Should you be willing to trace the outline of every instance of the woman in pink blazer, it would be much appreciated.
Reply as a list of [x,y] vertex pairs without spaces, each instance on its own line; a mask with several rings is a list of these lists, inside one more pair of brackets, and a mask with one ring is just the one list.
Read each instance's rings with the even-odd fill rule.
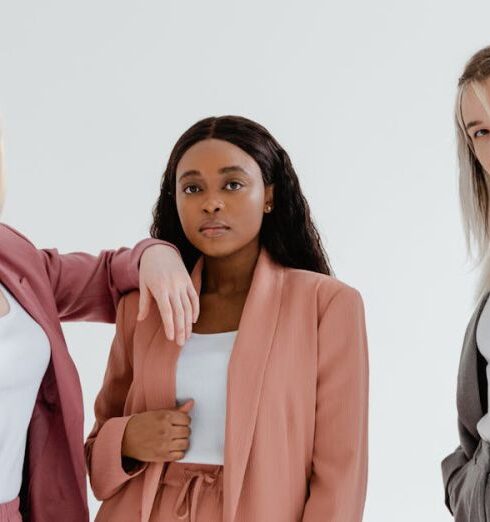
[[[153,236],[173,242],[182,253],[200,300],[200,315],[190,340],[182,347],[165,338],[156,306],[142,323],[136,321],[138,292],[130,293],[122,299],[117,312],[116,331],[102,388],[95,403],[96,423],[86,443],[86,458],[94,496],[103,501],[96,522],[178,522],[359,522],[362,518],[367,482],[368,361],[363,302],[358,291],[334,278],[288,155],[264,127],[244,118],[230,116],[204,119],[187,130],[174,147],[163,178],[160,196],[154,210]],[[229,360],[222,355],[231,347]]]
[[[85,468],[83,453],[83,414],[81,389],[76,369],[67,349],[60,322],[76,320],[114,322],[117,304],[123,294],[138,287],[138,277],[142,294],[141,311],[143,317],[149,312],[149,293],[157,296],[168,336],[181,342],[185,334],[185,322],[193,321],[176,306],[168,306],[165,295],[174,302],[189,287],[189,302],[180,307],[196,309],[197,300],[189,276],[175,247],[165,241],[149,239],[140,242],[131,250],[124,248],[114,251],[104,251],[97,257],[81,252],[61,255],[56,249],[39,250],[24,236],[9,226],[0,224],[0,367],[0,406],[8,406],[12,396],[19,400],[11,418],[3,408],[0,424],[0,452],[2,456],[0,478],[0,522],[88,522]],[[46,348],[46,370],[39,368],[39,386],[32,385],[32,395],[27,397],[26,390],[31,392],[26,368],[38,357],[37,348]],[[2,145],[0,140],[0,210],[4,199],[3,180]],[[20,368],[19,374],[9,375],[9,368]],[[24,337],[19,330],[27,325],[30,329]],[[42,337],[46,342],[42,346],[35,341]],[[15,344],[19,339],[26,340],[25,345]],[[8,455],[15,448],[19,454]],[[31,336],[30,331],[37,333],[37,337]]]

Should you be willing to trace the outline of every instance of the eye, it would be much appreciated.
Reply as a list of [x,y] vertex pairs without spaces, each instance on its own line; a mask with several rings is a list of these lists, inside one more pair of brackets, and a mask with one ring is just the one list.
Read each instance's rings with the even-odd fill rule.
[[230,181],[224,186],[231,186],[229,185],[239,186],[236,188],[231,188],[232,191],[236,191],[239,188],[243,186],[242,183],[235,181]]
[[486,129],[480,129],[476,131],[473,136],[476,138],[481,137],[488,134],[488,130]]
[[191,194],[196,193],[196,191],[192,190],[187,190],[190,189],[198,189],[200,190],[198,186],[196,185],[187,185],[183,190],[184,193]]

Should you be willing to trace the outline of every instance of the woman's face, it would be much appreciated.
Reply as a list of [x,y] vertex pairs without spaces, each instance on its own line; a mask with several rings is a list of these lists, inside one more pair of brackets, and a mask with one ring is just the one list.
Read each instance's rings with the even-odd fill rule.
[[490,174],[490,78],[483,82],[467,85],[463,93],[461,103],[461,109],[463,122],[467,133],[473,144],[475,155],[485,171]]
[[188,240],[205,255],[216,257],[230,255],[252,242],[257,241],[266,204],[272,204],[273,185],[265,187],[260,168],[254,159],[238,147],[224,140],[206,139],[193,145],[184,154],[176,167],[176,205],[183,230]]

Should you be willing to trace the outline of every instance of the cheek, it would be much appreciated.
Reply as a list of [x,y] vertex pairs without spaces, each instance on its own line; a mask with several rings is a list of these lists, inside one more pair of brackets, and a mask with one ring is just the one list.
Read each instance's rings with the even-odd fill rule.
[[255,190],[248,192],[244,192],[233,198],[231,205],[236,216],[240,218],[243,225],[249,228],[253,227],[255,228],[261,223],[263,216],[264,196],[264,192],[260,190]]
[[189,228],[193,221],[193,216],[197,215],[197,209],[195,201],[189,198],[181,198],[177,197],[176,202],[177,211],[179,216],[180,221],[183,229]]
[[480,140],[474,145],[476,157],[481,164],[486,172],[490,175],[490,139]]

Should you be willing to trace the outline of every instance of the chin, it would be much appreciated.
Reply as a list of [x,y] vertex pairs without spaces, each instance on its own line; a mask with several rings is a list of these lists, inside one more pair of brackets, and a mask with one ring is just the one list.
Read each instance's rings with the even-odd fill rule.
[[201,241],[193,243],[194,245],[203,255],[211,257],[224,257],[232,254],[240,249],[240,245],[230,244],[230,242],[221,241],[218,239],[208,241]]
[[209,257],[224,257],[229,255],[236,251],[236,249],[228,247],[222,247],[218,246],[212,247],[208,245],[208,246],[199,249],[203,255],[205,255]]

